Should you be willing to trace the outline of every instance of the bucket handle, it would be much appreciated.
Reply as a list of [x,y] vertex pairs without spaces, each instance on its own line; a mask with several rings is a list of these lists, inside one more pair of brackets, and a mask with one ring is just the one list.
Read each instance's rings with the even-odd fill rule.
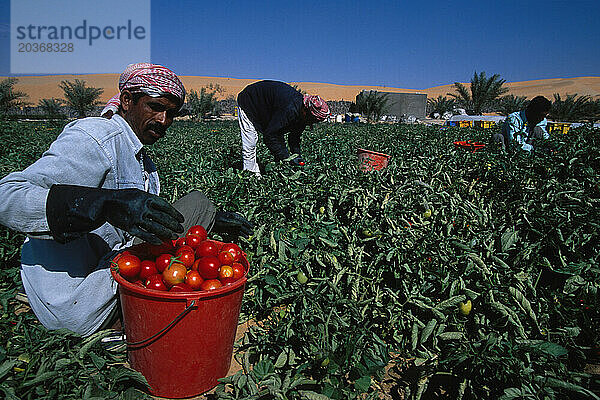
[[193,299],[181,313],[173,319],[170,323],[155,334],[148,338],[137,342],[127,342],[126,340],[126,345],[132,347],[137,347],[151,341],[159,336],[169,329],[184,317],[191,309],[195,307],[197,299]]

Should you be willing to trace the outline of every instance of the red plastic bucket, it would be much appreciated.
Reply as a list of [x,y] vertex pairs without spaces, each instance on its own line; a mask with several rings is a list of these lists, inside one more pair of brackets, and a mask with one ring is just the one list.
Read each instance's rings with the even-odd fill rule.
[[461,148],[465,150],[468,150],[472,152],[476,152],[481,150],[485,147],[485,143],[466,141],[455,141],[454,144],[455,148]]
[[363,171],[380,170],[388,166],[390,156],[386,154],[364,149],[358,149],[357,151],[359,164],[359,168]]
[[[199,395],[215,387],[219,378],[225,377],[228,373],[233,353],[233,347],[245,285],[247,278],[243,277],[233,283],[211,291],[202,291],[186,293],[175,293],[147,289],[129,282],[112,270],[112,275],[119,285],[119,292],[127,344],[128,359],[131,367],[144,375],[150,386],[150,393],[156,396],[170,398],[185,398]],[[242,263],[248,272],[248,263],[244,253]]]

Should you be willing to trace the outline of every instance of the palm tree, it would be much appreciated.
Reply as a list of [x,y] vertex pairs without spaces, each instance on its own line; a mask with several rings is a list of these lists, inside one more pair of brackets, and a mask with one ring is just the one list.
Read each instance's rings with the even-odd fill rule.
[[454,97],[458,105],[463,107],[471,115],[479,115],[484,111],[490,110],[497,98],[508,91],[508,88],[503,87],[505,80],[500,78],[499,74],[494,74],[488,79],[485,72],[482,72],[478,75],[476,71],[471,79],[470,92],[465,86],[458,82],[453,83],[458,94],[448,93],[448,95]]
[[565,99],[561,98],[560,94],[555,93],[552,108],[549,114],[550,118],[557,121],[574,122],[589,119],[587,115],[590,109],[591,97],[587,95],[579,96],[576,94],[567,94]]
[[26,93],[14,90],[14,86],[18,81],[18,79],[10,77],[0,81],[0,116],[7,114],[10,110],[15,108],[24,106],[30,104],[24,100],[27,96],[28,97]]
[[192,119],[197,120],[201,120],[207,116],[212,115],[219,115],[219,104],[217,100],[217,95],[218,91],[216,87],[209,86],[201,88],[199,92],[192,89],[189,94],[187,102],[190,113],[192,115]]
[[371,122],[377,121],[389,110],[389,103],[388,93],[379,93],[376,91],[368,91],[362,90],[356,98],[356,104],[359,111],[362,115],[366,116],[368,121]]
[[99,98],[104,90],[100,88],[86,87],[85,81],[77,79],[73,82],[64,80],[58,85],[64,91],[65,101],[66,105],[77,113],[78,118],[84,118],[88,112],[93,111],[100,103]]
[[56,117],[63,116],[61,110],[61,106],[63,102],[61,99],[50,98],[52,99],[41,99],[38,104],[38,107],[40,107],[44,114],[51,117]]
[[499,113],[506,116],[514,112],[522,110],[526,108],[529,102],[526,96],[516,96],[511,94],[499,98],[497,103],[496,110]]
[[438,113],[441,117],[447,112],[452,112],[456,106],[456,101],[453,99],[449,99],[445,96],[440,95],[436,98],[427,99],[428,109],[428,115],[433,115],[431,114]]

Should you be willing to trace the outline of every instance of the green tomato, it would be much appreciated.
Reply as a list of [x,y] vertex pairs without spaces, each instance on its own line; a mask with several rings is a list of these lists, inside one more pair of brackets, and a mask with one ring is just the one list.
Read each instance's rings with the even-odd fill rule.
[[472,309],[472,304],[471,300],[467,300],[465,304],[465,302],[460,302],[459,305],[459,310],[461,314],[466,316],[469,315]]
[[308,280],[308,277],[301,271],[297,274],[296,279],[300,284],[306,284]]
[[430,218],[432,214],[432,213],[431,209],[428,209],[423,212],[423,218]]

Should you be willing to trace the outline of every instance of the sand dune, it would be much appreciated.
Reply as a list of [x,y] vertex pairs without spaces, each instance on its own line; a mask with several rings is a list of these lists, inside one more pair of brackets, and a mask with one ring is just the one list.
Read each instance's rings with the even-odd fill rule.
[[[23,76],[18,78],[16,89],[28,93],[29,101],[35,104],[42,98],[62,98],[63,94],[58,86],[61,81],[79,79],[85,80],[88,86],[99,87],[105,90],[100,100],[106,101],[117,92],[118,74],[92,74],[84,75]],[[543,95],[551,99],[554,93],[559,93],[563,97],[567,94],[589,95],[593,97],[600,96],[600,77],[578,77],[574,78],[559,78],[506,83],[510,94],[531,98],[537,95]],[[435,97],[449,93],[454,93],[453,84],[444,85],[420,90],[389,87],[361,85],[343,85],[326,83],[306,82],[291,82],[307,92],[313,94],[318,94],[327,100],[354,100],[357,93],[364,89],[392,92],[415,93],[424,93],[431,97]],[[182,76],[182,80],[188,91],[192,89],[198,90],[202,87],[211,83],[220,85],[224,90],[220,98],[234,97],[247,85],[260,79],[243,79],[216,77]]]

